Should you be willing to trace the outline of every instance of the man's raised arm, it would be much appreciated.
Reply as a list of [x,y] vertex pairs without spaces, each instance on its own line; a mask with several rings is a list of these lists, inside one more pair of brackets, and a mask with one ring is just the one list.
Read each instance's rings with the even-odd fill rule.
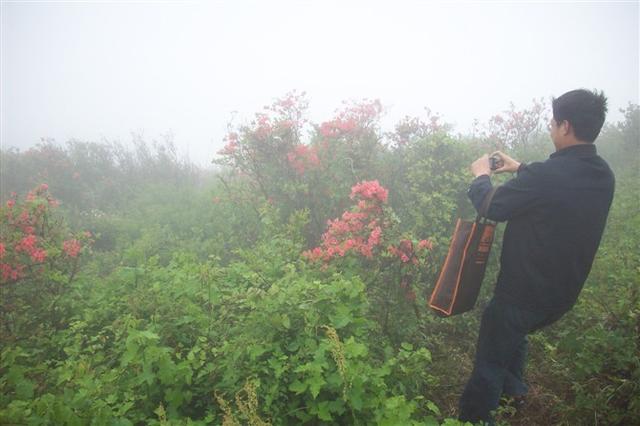
[[[540,179],[538,178],[540,163],[534,163],[528,166],[520,163],[503,153],[497,152],[491,156],[499,156],[503,163],[502,167],[495,169],[494,173],[517,172],[517,176],[499,187],[494,194],[487,216],[489,220],[506,221],[526,211],[540,199]],[[476,176],[468,191],[468,196],[478,212],[484,199],[492,188],[492,184],[490,178],[491,172],[488,154],[484,155],[474,162],[471,166],[472,173]]]

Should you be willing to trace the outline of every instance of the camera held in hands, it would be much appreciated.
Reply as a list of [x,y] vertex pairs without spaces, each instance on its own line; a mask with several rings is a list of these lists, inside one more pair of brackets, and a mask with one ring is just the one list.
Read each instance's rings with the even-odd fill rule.
[[498,169],[504,166],[504,162],[501,157],[497,154],[492,155],[494,156],[489,157],[490,169],[493,171]]

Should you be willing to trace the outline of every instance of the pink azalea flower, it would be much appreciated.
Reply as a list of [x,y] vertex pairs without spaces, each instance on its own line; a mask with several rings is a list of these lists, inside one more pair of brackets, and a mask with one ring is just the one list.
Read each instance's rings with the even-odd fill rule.
[[70,257],[74,258],[77,257],[81,249],[81,245],[79,241],[75,239],[71,239],[73,240],[68,240],[63,242],[63,249],[66,254]]

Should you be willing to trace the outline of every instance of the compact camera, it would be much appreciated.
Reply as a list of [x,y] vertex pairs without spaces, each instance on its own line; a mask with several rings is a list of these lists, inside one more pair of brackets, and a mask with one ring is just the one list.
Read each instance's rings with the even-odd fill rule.
[[504,166],[504,163],[500,156],[496,154],[490,157],[489,158],[490,168],[492,171],[500,168]]

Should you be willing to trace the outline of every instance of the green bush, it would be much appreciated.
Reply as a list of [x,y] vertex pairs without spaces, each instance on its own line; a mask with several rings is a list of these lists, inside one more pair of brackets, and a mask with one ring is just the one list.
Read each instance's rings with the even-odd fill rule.
[[[426,305],[456,217],[476,216],[465,194],[471,178],[467,165],[481,154],[501,146],[523,161],[544,160],[553,144],[541,134],[539,104],[519,112],[512,107],[504,121],[496,117],[474,136],[455,135],[429,111],[425,120],[405,117],[391,134],[382,134],[378,123],[383,110],[377,100],[346,104],[331,120],[316,125],[305,120],[305,96],[294,93],[279,100],[249,123],[233,128],[218,162],[227,167],[210,179],[177,158],[170,144],[150,147],[138,140],[131,151],[116,145],[71,142],[65,149],[48,142],[24,153],[3,150],[1,232],[3,272],[0,377],[0,418],[4,424],[225,424],[310,424],[455,425],[456,403],[472,364],[480,314],[491,293],[498,267],[500,226],[477,309],[464,315],[446,319],[430,314]],[[608,227],[588,282],[578,304],[562,321],[531,339],[532,407],[516,420],[520,424],[634,424],[639,422],[638,274],[640,270],[637,149],[637,106],[628,106],[624,121],[604,128],[597,147],[616,172],[618,185]],[[22,194],[46,177],[63,201],[59,216],[51,213],[49,197],[43,190],[21,203]],[[90,230],[96,240],[93,252],[83,247],[82,259],[68,255],[78,247],[65,241],[90,237],[69,233],[61,215],[77,228]],[[19,280],[12,279],[17,264],[25,265]],[[19,220],[22,209],[34,224]]]

